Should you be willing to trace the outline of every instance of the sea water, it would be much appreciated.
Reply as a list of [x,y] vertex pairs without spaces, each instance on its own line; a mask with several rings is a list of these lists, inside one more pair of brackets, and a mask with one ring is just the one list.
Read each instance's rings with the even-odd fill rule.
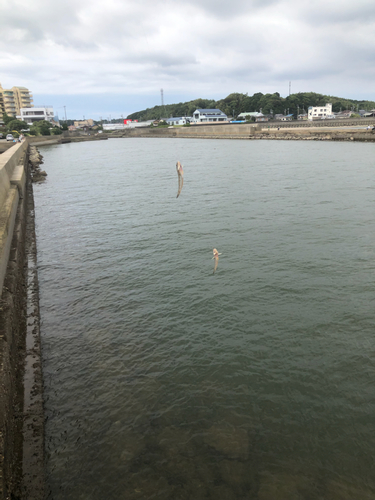
[[[131,138],[40,147],[48,177],[45,183],[34,185],[35,194],[46,419],[46,444],[49,499],[226,499],[288,500],[293,499],[374,499],[375,399],[375,177],[373,144],[344,143]],[[184,186],[178,199],[177,159],[184,165]],[[222,254],[214,275],[213,247]]]

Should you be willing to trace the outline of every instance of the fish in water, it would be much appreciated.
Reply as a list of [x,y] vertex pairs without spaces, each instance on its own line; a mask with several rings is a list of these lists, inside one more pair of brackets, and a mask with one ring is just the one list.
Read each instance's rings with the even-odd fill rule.
[[218,265],[219,259],[219,255],[221,255],[215,247],[213,250],[213,259],[215,259],[215,262],[214,269],[213,273],[215,273],[216,270]]
[[181,192],[183,185],[183,168],[180,162],[178,160],[176,164],[176,168],[178,175],[178,191],[176,199],[177,198],[178,198]]

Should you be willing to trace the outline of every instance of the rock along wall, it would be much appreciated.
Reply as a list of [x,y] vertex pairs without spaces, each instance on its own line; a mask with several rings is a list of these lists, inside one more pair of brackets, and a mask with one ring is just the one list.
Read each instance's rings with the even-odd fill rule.
[[[40,354],[34,342],[27,340],[28,324],[32,326],[33,335],[39,337],[38,324],[34,325],[32,318],[35,313],[35,305],[28,310],[28,263],[33,261],[29,254],[35,241],[33,203],[33,197],[29,164],[28,141],[15,145],[0,156],[0,289],[1,293],[0,306],[0,500],[11,499],[44,499],[43,428],[43,409],[41,397],[41,377],[37,381],[34,373],[38,368],[41,376]],[[34,372],[25,379],[25,363],[32,348]],[[38,302],[33,289],[29,293],[34,303]],[[37,399],[32,395],[36,392],[40,395]]]

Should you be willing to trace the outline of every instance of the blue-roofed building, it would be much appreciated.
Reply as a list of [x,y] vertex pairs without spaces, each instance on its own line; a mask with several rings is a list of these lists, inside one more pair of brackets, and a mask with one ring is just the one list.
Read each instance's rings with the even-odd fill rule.
[[192,123],[204,123],[223,122],[227,122],[228,118],[226,114],[224,114],[221,110],[217,109],[197,109],[193,114]]
[[172,117],[165,120],[170,126],[177,125],[185,125],[186,123],[190,123],[191,119],[190,117]]

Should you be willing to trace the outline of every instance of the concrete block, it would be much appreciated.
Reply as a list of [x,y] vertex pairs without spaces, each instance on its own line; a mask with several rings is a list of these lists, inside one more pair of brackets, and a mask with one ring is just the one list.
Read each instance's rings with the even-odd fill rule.
[[6,199],[0,209],[0,291],[2,292],[10,251],[18,205],[19,197],[17,186],[12,185],[9,189]]
[[25,192],[26,180],[26,176],[24,167],[21,163],[14,168],[13,174],[10,180],[11,185],[16,185],[19,191],[20,197],[23,197]]

